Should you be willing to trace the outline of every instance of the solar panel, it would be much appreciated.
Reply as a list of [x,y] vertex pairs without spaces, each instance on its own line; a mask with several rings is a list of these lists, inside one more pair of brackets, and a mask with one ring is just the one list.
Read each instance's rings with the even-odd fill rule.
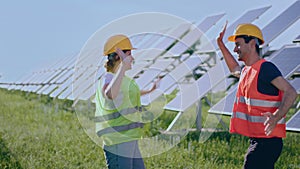
[[[174,28],[164,34],[157,33],[162,37],[153,44],[150,46],[148,46],[146,53],[139,55],[134,59],[139,60],[150,60],[150,61],[154,60],[161,54],[166,51],[166,49],[170,47],[173,43],[175,43],[177,39],[179,39],[188,31],[191,26],[191,24],[183,23],[185,24],[181,24]],[[148,57],[143,57],[145,55]],[[153,51],[154,49],[154,53]],[[152,50],[149,50],[150,49]]]
[[9,86],[9,84],[0,84],[0,88],[7,89]]
[[66,71],[66,72],[59,80],[57,84],[55,84],[56,86],[56,90],[55,90],[51,93],[47,93],[50,94],[51,97],[56,97],[63,91],[67,88],[71,87],[69,82],[73,80],[71,80],[72,78],[72,74],[73,76],[74,70],[73,69],[67,70]]
[[57,85],[57,89],[53,91],[50,95],[50,97],[58,97],[62,92],[68,88],[71,88],[71,82],[70,84],[71,80],[70,79],[68,80],[66,80],[65,83],[63,83],[59,85]]
[[[146,48],[146,49],[150,47],[155,45],[156,42],[161,40],[163,34],[164,34],[171,30],[169,29],[164,29],[166,30],[161,30],[156,33],[155,32],[153,33],[148,33],[149,38],[143,38],[141,42],[139,42],[137,46],[135,47],[138,48],[140,50]],[[137,44],[137,43],[132,42],[134,43],[132,44]]]
[[71,100],[75,99],[72,97],[72,87],[68,87],[64,89],[63,92],[58,95],[58,98],[61,99],[65,99],[69,97],[70,101]]
[[166,91],[170,88],[186,75],[189,73],[197,66],[202,62],[201,57],[193,56],[191,57],[190,57],[186,60],[180,64],[173,70],[160,80],[159,85],[159,87],[155,91],[141,97],[142,106],[143,105],[147,105],[149,104],[160,96]]
[[18,88],[14,88],[17,89],[30,92],[37,92],[42,89],[45,90],[46,88],[51,86],[51,84],[54,84],[54,86],[56,82],[49,83],[51,82],[47,79],[49,79],[53,78],[61,73],[63,69],[64,69],[71,63],[75,64],[74,63],[74,58],[72,61],[72,57],[74,56],[70,55],[72,56],[65,57],[58,62],[48,67],[41,71],[35,72],[32,73],[31,76],[27,76],[28,78],[20,82],[19,80]]
[[37,93],[39,94],[48,95],[52,93],[53,90],[54,92],[54,88],[55,90],[58,86],[59,85],[52,84],[50,85],[44,85],[46,86]]
[[[271,55],[269,60],[276,65],[281,72],[284,78],[285,77],[286,78],[290,76],[296,71],[299,69],[300,61],[299,53],[300,51],[300,46],[285,46],[279,50],[275,53]],[[221,99],[218,103],[211,107],[211,108],[208,112],[212,113],[230,115],[232,112],[233,105],[235,97],[236,89],[235,87],[235,90],[231,91],[225,98]]]
[[95,76],[88,77],[93,79],[89,79],[86,81],[94,81],[94,83],[89,84],[86,88],[81,91],[79,90],[73,90],[73,98],[75,99],[74,103],[76,103],[78,99],[82,100],[86,100],[90,98],[94,95],[96,90],[98,86],[97,85],[101,76],[102,76],[105,71],[104,69],[99,69],[99,70],[95,75]]
[[284,77],[288,77],[292,75],[293,73],[299,69],[300,59],[299,54],[300,50],[300,46],[285,46],[280,50],[279,50],[268,58],[265,59],[272,61],[278,68],[281,72],[283,76]]
[[[226,43],[228,41],[227,38],[228,37],[232,34],[237,26],[238,25],[242,23],[250,23],[252,22],[269,9],[272,6],[266,6],[268,7],[264,7],[250,10],[245,13],[235,21],[226,28],[226,31],[224,35],[224,43]],[[214,48],[208,47],[203,46],[203,49],[207,50],[208,49],[219,49],[216,39],[213,39],[211,42]]]
[[[150,34],[139,34],[131,37],[129,37],[131,41],[132,44],[137,44],[145,39],[146,39],[150,38],[147,36]],[[140,49],[140,46],[139,47]]]
[[9,85],[8,85],[7,89],[10,90],[19,90],[22,86],[24,84],[20,84],[23,82],[28,79],[32,77],[32,73],[25,75],[18,80],[14,82]]
[[[34,72],[24,76],[20,79],[15,82],[14,81],[14,85],[12,85],[11,84],[10,89],[16,89],[16,90],[20,89],[26,84],[28,84],[32,82],[31,80],[37,77],[35,76],[40,72],[42,72],[40,71],[38,72]],[[60,64],[63,64],[60,62],[62,62],[67,58],[64,58],[60,60],[59,61],[54,63],[44,70],[43,71],[51,70],[51,68],[53,68]]]
[[280,14],[273,20],[267,25],[262,29],[263,35],[265,39],[265,43],[267,43],[262,46],[265,46],[269,44],[269,43],[279,35],[286,29],[295,22],[299,19],[300,15],[300,1],[298,0],[295,3],[288,7],[285,11]]
[[85,81],[91,76],[97,72],[98,65],[100,64],[104,65],[105,59],[105,57],[100,57],[101,60],[96,60],[100,58],[92,57],[90,56],[95,56],[99,55],[99,51],[96,49],[92,49],[92,50],[84,52],[84,54],[81,54],[86,56],[86,58],[78,58],[75,65],[71,75],[58,89],[61,90],[58,92],[54,91],[51,95],[59,98],[60,99],[67,99],[65,98],[73,99],[73,93],[79,94],[78,90],[82,90],[88,86],[81,85],[88,82]]
[[[198,24],[197,27],[193,27],[191,28],[192,30],[186,35],[167,52],[174,56],[179,56],[181,55],[194,44],[199,40],[200,40],[201,36],[211,28],[216,22],[222,18],[225,14],[218,14],[220,15],[216,15],[208,17]],[[165,57],[169,57],[167,54]],[[204,40],[205,42],[205,39]]]
[[237,90],[237,88],[236,88],[230,92],[222,99],[217,103],[211,107],[208,111],[210,113],[221,114],[226,115],[230,115],[232,114],[234,99],[235,101],[235,97]]
[[298,35],[293,41],[293,43],[299,43],[300,41],[300,35]]
[[[190,46],[196,42],[202,34],[202,32],[205,32],[210,28],[221,18],[226,14],[219,14],[217,15],[209,16],[204,19],[203,21],[198,24],[197,28],[191,24],[187,24],[181,25],[172,32],[164,35],[162,36],[165,36],[161,42],[156,45],[156,48],[161,49],[162,49],[162,52],[155,54],[149,55],[149,57],[142,58],[148,60],[153,60],[155,59],[165,52],[165,49],[169,48],[172,44],[178,40],[182,43],[177,43],[170,49],[168,53],[179,55],[186,51]],[[185,26],[185,28],[183,29],[180,27]],[[179,34],[178,35],[179,31],[181,36],[178,36]],[[193,29],[191,31],[187,30],[189,29]],[[150,51],[147,51],[152,53],[151,49]],[[187,28],[186,25],[187,25],[189,26]],[[176,36],[173,35],[175,34]]]
[[175,60],[165,59],[159,59],[152,65],[148,68],[148,70],[143,73],[140,77],[136,79],[136,82],[142,90],[145,87],[162,72],[167,69],[167,67]]
[[126,75],[132,78],[134,77],[142,71],[145,67],[150,65],[152,63],[148,62],[142,62],[138,63],[134,63],[132,66],[132,69],[127,71],[126,70]]
[[205,96],[212,88],[214,86],[221,82],[224,78],[230,74],[226,64],[224,60],[223,60],[210,69],[203,75],[194,83],[184,88],[180,89],[180,95],[178,95],[166,105],[165,105],[164,109],[167,109],[177,111],[184,111],[199,100],[201,98]]
[[293,87],[294,87],[297,92],[297,94],[300,94],[300,78],[296,78],[290,81],[290,82]]
[[[95,67],[89,67],[85,72],[86,75],[87,73],[86,79],[82,79],[80,86],[78,85],[73,85],[73,92],[65,96],[70,97],[68,96],[73,95],[74,98],[76,98],[84,100],[88,99],[86,95],[88,95],[90,98],[90,94],[85,92],[90,89],[94,89],[93,87],[97,81],[97,77],[102,76],[103,73],[104,75],[104,69],[96,70],[99,68]],[[73,79],[72,83],[76,80],[74,79]],[[97,74],[98,72],[98,76]],[[91,83],[92,82],[94,83]],[[85,87],[82,87],[83,86]]]
[[[171,54],[166,54],[163,56],[177,55],[181,55],[193,44],[201,37],[203,33],[202,31],[206,31],[215,23],[222,17],[225,15],[223,14],[218,14],[220,15],[216,15],[208,17],[201,22],[200,23],[195,29],[195,27],[183,37],[180,41],[182,43],[177,43],[166,53],[170,53]],[[169,66],[171,62],[168,64],[163,63],[164,67],[163,69],[162,66],[158,67],[156,67],[152,65],[145,73],[141,75],[141,77],[136,80],[138,85],[143,89],[147,85],[163,71]],[[157,60],[154,64],[158,63],[156,62],[162,62]],[[156,55],[151,55],[154,56]],[[150,57],[145,57],[148,58]]]
[[[39,94],[41,93],[46,94],[51,94],[49,93],[45,93],[45,91],[47,91],[51,92],[52,91],[58,87],[58,85],[64,82],[71,74],[73,68],[74,68],[75,59],[74,55],[73,57],[65,62],[65,64],[60,67],[50,70],[50,71],[47,75],[43,75],[46,77],[44,78],[39,80],[39,84],[40,83],[43,85],[40,87],[35,89],[33,92],[35,92]],[[47,89],[47,88],[51,88],[48,91]]]
[[[57,85],[59,85],[65,82],[66,80],[66,79],[70,78],[71,75],[72,77],[73,71],[72,69],[64,69],[66,70],[62,70],[59,74],[58,72],[53,78],[53,75],[50,79],[49,77],[50,82],[46,83],[47,84],[49,85],[46,85],[42,88],[37,91],[35,91],[39,94],[41,93],[45,94],[49,94],[51,93],[46,93],[47,88],[54,88],[51,86],[60,87]],[[53,90],[47,90],[50,92]]]
[[286,130],[291,131],[295,131],[300,132],[300,110],[298,110],[289,120],[286,124]]

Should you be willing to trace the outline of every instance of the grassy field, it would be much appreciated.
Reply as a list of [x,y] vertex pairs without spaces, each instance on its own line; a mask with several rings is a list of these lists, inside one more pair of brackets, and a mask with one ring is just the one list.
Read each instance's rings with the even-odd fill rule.
[[[29,94],[18,91],[8,91],[4,89],[0,89],[0,168],[3,169],[7,168],[16,169],[22,168],[27,169],[62,168],[99,169],[105,168],[105,161],[101,147],[96,144],[87,134],[74,110],[71,109],[72,102],[65,100],[54,100],[46,96],[40,96],[33,94]],[[199,132],[191,132],[177,145],[173,147],[168,151],[151,157],[145,158],[146,167],[150,169],[164,169],[168,168],[181,169],[196,169],[200,168],[217,169],[237,169],[241,168],[243,161],[243,157],[248,146],[248,142],[247,138],[237,135],[230,134],[226,131],[213,133],[206,142],[199,143]],[[281,156],[275,168],[286,169],[300,168],[300,133],[289,133],[284,141],[284,148]],[[149,135],[156,135],[158,130],[167,126],[172,118],[169,117],[175,115],[170,112],[164,112],[158,120],[146,126],[146,133]],[[228,123],[228,117],[223,117],[224,121]],[[208,110],[207,106],[204,110]]]

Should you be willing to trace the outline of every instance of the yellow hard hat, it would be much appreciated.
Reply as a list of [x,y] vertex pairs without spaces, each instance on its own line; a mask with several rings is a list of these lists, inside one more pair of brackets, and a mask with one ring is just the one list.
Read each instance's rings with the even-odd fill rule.
[[104,46],[104,56],[108,56],[107,55],[112,53],[116,51],[116,48],[120,48],[122,50],[132,50],[137,48],[133,48],[131,43],[128,37],[124,35],[120,34],[119,35],[115,35],[110,37],[106,42]]
[[228,40],[232,42],[236,42],[235,41],[236,36],[242,35],[246,35],[255,37],[259,39],[260,41],[261,39],[261,45],[262,43],[263,45],[264,41],[263,37],[262,32],[256,25],[250,24],[241,24],[237,26],[236,30],[234,35],[228,37]]

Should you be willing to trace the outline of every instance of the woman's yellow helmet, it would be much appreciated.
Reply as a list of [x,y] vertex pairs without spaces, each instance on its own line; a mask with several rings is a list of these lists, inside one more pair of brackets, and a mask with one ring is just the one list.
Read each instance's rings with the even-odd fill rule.
[[112,53],[116,51],[116,48],[120,48],[122,50],[132,50],[137,48],[133,48],[133,47],[128,37],[124,35],[120,34],[119,35],[115,35],[110,37],[106,42],[104,46],[104,56],[108,56],[107,55]]

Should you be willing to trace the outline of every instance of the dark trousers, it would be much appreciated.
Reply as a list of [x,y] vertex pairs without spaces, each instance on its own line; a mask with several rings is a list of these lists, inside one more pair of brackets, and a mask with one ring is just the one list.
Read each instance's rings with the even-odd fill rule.
[[244,169],[274,169],[274,165],[275,163],[278,159],[281,153],[283,145],[282,138],[250,138],[250,145],[248,149],[246,156],[245,154],[244,165]]

